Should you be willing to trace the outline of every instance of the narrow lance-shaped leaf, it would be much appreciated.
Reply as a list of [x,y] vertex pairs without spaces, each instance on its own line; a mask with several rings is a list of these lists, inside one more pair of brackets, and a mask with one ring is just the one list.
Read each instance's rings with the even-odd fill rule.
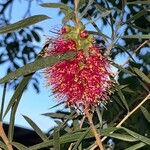
[[4,83],[9,81],[10,80],[18,78],[18,77],[27,75],[32,73],[40,69],[42,69],[48,67],[49,67],[62,60],[66,59],[70,59],[74,57],[74,53],[69,53],[62,55],[50,56],[43,58],[38,59],[31,63],[26,65],[25,66],[20,68],[15,71],[10,73],[6,76],[1,79],[0,78],[0,83]]
[[59,132],[61,132],[56,128],[55,127],[53,135],[54,143],[53,142],[54,148],[56,150],[60,150],[60,136]]
[[[15,102],[19,103],[20,100],[24,90],[29,82],[31,78],[34,73],[32,73],[28,75],[23,78],[22,80],[19,84],[12,97],[11,100],[10,100],[8,105],[5,111],[4,116],[5,117],[8,112],[12,106],[13,106]],[[43,53],[44,49],[49,45],[45,45],[41,51],[40,53]],[[41,58],[41,56],[40,54],[37,58],[37,59]]]
[[4,106],[6,93],[7,83],[5,83],[4,86],[2,98],[1,108],[0,115],[0,121],[2,121],[3,115]]
[[117,88],[118,92],[118,96],[119,96],[121,100],[128,112],[129,112],[129,109],[128,104],[126,100],[124,95],[120,89],[118,85]]
[[25,119],[30,125],[34,130],[40,137],[43,141],[46,141],[48,138],[47,137],[37,125],[28,117],[23,115],[23,116]]
[[145,34],[147,35],[143,34],[141,35],[126,35],[121,38],[123,38],[136,39],[150,39],[150,34]]
[[138,143],[134,145],[132,145],[132,146],[125,149],[123,150],[136,150],[141,148],[147,144],[141,142],[139,143]]
[[143,1],[137,0],[139,1],[127,2],[128,6],[129,5],[142,4],[150,4],[150,1],[148,0],[147,1],[145,0],[146,1],[142,0]]
[[145,10],[143,10],[139,12],[130,18],[124,23],[122,24],[128,23],[132,21],[134,21],[142,16],[143,16],[148,12]]
[[142,80],[150,84],[150,80],[141,70],[137,68],[133,68],[133,69],[139,77],[141,77]]
[[148,138],[137,133],[130,130],[126,128],[122,127],[121,129],[125,130],[127,133],[141,141],[149,145],[150,145],[150,138]]
[[18,149],[19,150],[28,150],[28,148],[22,144],[17,142],[12,142],[12,145]]
[[34,15],[36,16],[32,16],[23,20],[17,22],[12,24],[8,25],[5,26],[0,28],[0,34],[14,32],[15,31],[29,26],[42,21],[51,18],[45,15]]
[[109,135],[107,135],[107,136],[117,139],[124,141],[133,142],[135,142],[139,140],[131,136],[126,134],[113,133]]
[[0,142],[0,148],[4,148],[2,149],[7,150],[7,146],[1,141]]
[[42,7],[53,8],[59,8],[66,11],[66,12],[71,11],[70,6],[69,8],[66,4],[62,3],[45,3],[41,4]]
[[10,120],[8,132],[8,138],[11,143],[13,140],[14,132],[15,118],[16,113],[20,100],[22,95],[19,95],[18,100],[19,101],[15,101],[15,102],[12,106],[10,117]]
[[150,123],[150,114],[146,108],[142,106],[141,105],[141,110],[143,114],[149,123]]
[[[68,143],[76,141],[80,138],[81,138],[82,135],[86,133],[88,129],[83,132],[68,133],[60,137],[60,144]],[[49,146],[53,146],[53,140],[54,139],[50,140],[37,144],[33,146],[29,147],[29,150],[36,150],[42,148],[48,147]],[[114,131],[119,129],[120,128],[110,127],[106,129],[102,129],[100,132],[102,136],[108,134],[109,134]],[[85,137],[85,139],[87,139],[93,137],[93,133],[92,135],[89,131]],[[98,132],[99,134],[99,129]]]
[[8,112],[15,102],[20,101],[21,95],[22,97],[23,92],[27,85],[32,76],[32,75],[33,74],[29,75],[23,78],[23,79],[18,86],[13,95],[10,101],[9,102],[9,103],[5,111],[4,116],[5,117]]

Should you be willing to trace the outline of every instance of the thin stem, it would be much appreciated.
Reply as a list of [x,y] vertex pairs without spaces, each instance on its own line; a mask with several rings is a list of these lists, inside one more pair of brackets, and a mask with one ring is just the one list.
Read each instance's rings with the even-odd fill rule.
[[[132,56],[134,54],[141,48],[150,41],[148,40],[145,41],[134,50],[133,49],[133,53]],[[125,63],[120,66],[124,67],[129,61],[130,59],[130,55],[125,62],[123,62]],[[118,75],[120,72],[121,71],[117,71],[114,75],[114,77],[118,76]]]
[[78,16],[78,8],[79,0],[74,0],[75,9],[74,12],[75,16],[75,20],[77,25],[78,26],[80,22],[80,20]]
[[97,145],[98,145],[100,150],[104,150],[100,137],[100,136],[97,132],[93,123],[91,114],[89,112],[88,108],[85,108],[84,112],[85,112],[87,118],[90,125],[92,131],[95,137]]
[[10,142],[7,137],[3,128],[3,125],[1,121],[0,123],[0,136],[6,145],[8,149],[9,150],[13,150],[13,148],[11,144],[10,143]]
[[131,115],[145,103],[150,97],[150,93],[145,97],[146,98],[142,100],[142,102],[137,105],[132,111],[128,113],[116,127],[120,127]]
[[[141,103],[140,103],[131,111],[118,123],[116,127],[121,127],[121,126],[130,116],[144,104],[150,97],[150,92],[142,101]],[[106,136],[102,138],[102,142],[103,141],[108,137]]]
[[[144,104],[150,97],[150,92],[142,101],[141,103],[140,103],[131,111],[118,123],[116,127],[121,127],[121,126],[130,116]],[[94,144],[92,148],[89,150],[93,150],[98,146]],[[101,141],[102,142],[108,137],[106,136],[102,138]],[[113,133],[112,131],[111,133]]]

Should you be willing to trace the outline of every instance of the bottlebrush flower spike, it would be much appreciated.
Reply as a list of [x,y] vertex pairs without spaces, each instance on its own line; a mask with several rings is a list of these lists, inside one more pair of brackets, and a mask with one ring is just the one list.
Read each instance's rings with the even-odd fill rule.
[[67,30],[64,26],[59,33],[61,33],[59,37],[49,40],[49,47],[47,53],[48,57],[49,55],[62,54],[71,51],[76,52],[76,57],[71,60],[65,60],[60,62],[49,68],[45,69],[45,75],[46,81],[48,86],[51,86],[53,91],[55,95],[57,95],[58,99],[64,100],[68,105],[83,106],[90,107],[94,105],[97,105],[104,101],[108,99],[110,94],[110,89],[112,85],[112,82],[110,78],[110,66],[107,58],[102,55],[99,47],[94,44],[94,39],[92,35],[88,35],[88,32],[76,27],[68,27],[67,25]]

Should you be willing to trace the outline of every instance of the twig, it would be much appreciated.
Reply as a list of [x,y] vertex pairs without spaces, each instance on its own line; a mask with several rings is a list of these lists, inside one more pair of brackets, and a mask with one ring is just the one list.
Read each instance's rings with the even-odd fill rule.
[[78,8],[79,0],[74,0],[75,10],[74,9],[75,19],[77,26],[79,25],[80,20],[78,16]]
[[84,115],[83,117],[80,124],[80,129],[81,129],[83,124],[86,117]]
[[0,122],[0,136],[6,145],[8,149],[9,150],[13,150],[13,148],[5,133],[5,131],[4,131],[2,122]]
[[[141,48],[150,41],[148,40],[145,41],[139,46],[134,50],[133,49],[133,54],[134,54]],[[121,65],[123,67],[129,62],[130,58],[129,56],[126,61]],[[117,71],[114,75],[114,77],[118,76],[118,75],[120,71]]]
[[100,137],[100,136],[97,132],[93,123],[91,114],[89,112],[88,108],[86,107],[84,111],[90,125],[92,131],[95,137],[97,145],[98,145],[100,150],[104,150]]
[[[130,116],[144,104],[150,97],[150,92],[142,101],[141,103],[140,103],[131,111],[118,123],[116,127],[119,127],[117,128],[121,127],[121,126]],[[98,146],[94,144],[94,146],[89,150],[93,150]],[[103,142],[107,137],[108,136],[104,136],[101,140]],[[111,133],[113,133],[112,131]]]
[[142,101],[142,102],[137,105],[132,111],[128,113],[116,127],[120,127],[131,115],[145,103],[150,97],[150,92]]

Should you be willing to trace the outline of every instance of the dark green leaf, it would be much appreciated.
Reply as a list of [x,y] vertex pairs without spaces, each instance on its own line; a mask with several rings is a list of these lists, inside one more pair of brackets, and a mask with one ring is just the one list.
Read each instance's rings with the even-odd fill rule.
[[129,112],[129,109],[128,104],[126,100],[124,95],[120,89],[118,85],[116,88],[117,88],[118,92],[117,92],[119,97],[120,97],[121,100],[128,112]]
[[53,137],[54,143],[53,141],[54,149],[56,150],[60,150],[60,138],[59,131],[56,127],[54,130]]
[[[84,133],[88,131],[86,130],[83,132],[78,132],[72,133],[68,133],[60,137],[60,144],[68,143],[76,141],[80,138],[82,138],[80,137],[84,134],[86,134]],[[30,147],[29,150],[36,150],[42,148],[48,147],[49,146],[53,146],[53,140],[48,140],[50,141],[46,141],[35,145]],[[104,135],[109,134],[114,131],[119,129],[120,128],[110,127],[112,128],[102,129],[101,131],[101,135]],[[83,139],[87,139],[93,137],[93,134],[89,132],[88,132],[85,138]],[[99,133],[99,130],[98,131]]]
[[141,148],[147,144],[141,142],[139,143],[138,143],[128,148],[124,149],[125,150],[136,150]]
[[0,117],[0,121],[2,121],[3,116],[3,112],[5,100],[6,91],[7,85],[7,83],[5,83],[4,86],[2,98],[1,108]]
[[21,95],[19,95],[18,100],[14,102],[14,104],[12,106],[10,117],[9,127],[8,132],[8,138],[11,143],[13,141],[14,131],[15,117],[19,102],[20,102]]
[[139,12],[127,20],[125,23],[129,23],[133,21],[134,21],[142,16],[143,16],[148,12],[145,10],[143,10]]
[[146,108],[142,106],[141,105],[141,110],[143,114],[149,123],[150,123],[150,114]]
[[69,115],[68,114],[60,113],[56,113],[58,112],[54,113],[48,113],[42,114],[42,115],[50,117],[54,119],[67,119]]
[[29,149],[25,146],[17,142],[12,142],[13,147],[14,146],[19,150],[27,150]]
[[71,12],[67,12],[62,21],[63,24],[65,24],[69,21],[73,19],[74,19],[74,12],[70,11]]
[[82,136],[81,134],[81,136],[77,141],[75,144],[75,145],[72,150],[77,150],[77,149],[80,144],[90,131],[91,129],[92,128],[88,128],[84,133]]
[[62,60],[66,59],[70,59],[74,57],[74,53],[70,52],[72,53],[63,54],[65,55],[50,56],[42,58],[40,58],[31,63],[24,66],[25,67],[20,68],[15,71],[10,73],[1,79],[0,78],[0,83],[4,83],[9,81],[10,80],[18,78],[18,77],[27,75],[32,73],[40,69],[42,69],[48,67],[49,67]]
[[139,140],[131,136],[126,134],[113,133],[109,135],[107,135],[107,136],[118,139],[123,141],[134,142]]
[[49,108],[50,109],[52,109],[61,105],[65,103],[63,102],[61,102]]
[[146,137],[132,131],[126,128],[122,127],[121,129],[125,130],[127,133],[139,140],[149,145],[150,145],[150,139]]
[[121,38],[123,38],[136,39],[150,39],[150,34],[144,35],[145,34],[141,35],[126,35]]
[[2,149],[7,150],[7,148],[5,144],[1,141],[0,142],[0,148],[4,148]]
[[41,130],[31,119],[26,116],[23,115],[23,116],[25,119],[30,125],[34,130],[40,137],[43,141],[46,141],[48,138],[47,137]]
[[101,14],[102,19],[103,18],[104,18],[111,14],[112,12],[112,10],[109,10],[104,12]]
[[36,16],[32,16],[23,20],[17,22],[6,26],[5,27],[1,27],[0,30],[0,34],[13,32],[19,29],[21,29],[29,26],[42,21],[48,19],[49,19],[49,17],[45,15],[34,15]]
[[72,11],[70,8],[70,6],[69,8],[66,4],[62,3],[44,3],[40,5],[43,7],[54,8],[58,8],[62,10],[62,11],[66,13]]
[[145,1],[144,0],[140,1],[141,0],[134,0],[136,1],[128,2],[127,3],[128,5],[141,4],[150,4],[150,1],[149,0]]
[[124,68],[120,65],[117,64],[113,62],[112,65],[117,68],[123,72],[131,75],[136,75],[134,74],[130,71]]
[[6,115],[10,109],[15,103],[15,102],[20,101],[21,95],[22,97],[23,92],[27,85],[32,76],[32,75],[33,74],[29,75],[23,78],[23,79],[18,86],[13,95],[10,101],[9,102],[9,103],[4,114],[5,117]]
[[97,10],[101,13],[108,11],[109,11],[109,10],[98,4],[96,6]]
[[142,78],[142,80],[150,84],[150,80],[141,70],[137,68],[133,68],[133,69],[138,76]]
[[40,38],[38,34],[34,31],[31,31],[32,34],[34,38],[37,42],[40,42]]
[[86,15],[87,12],[91,6],[93,4],[94,0],[89,0],[87,5],[83,11],[82,12],[80,16],[82,19],[84,15]]

